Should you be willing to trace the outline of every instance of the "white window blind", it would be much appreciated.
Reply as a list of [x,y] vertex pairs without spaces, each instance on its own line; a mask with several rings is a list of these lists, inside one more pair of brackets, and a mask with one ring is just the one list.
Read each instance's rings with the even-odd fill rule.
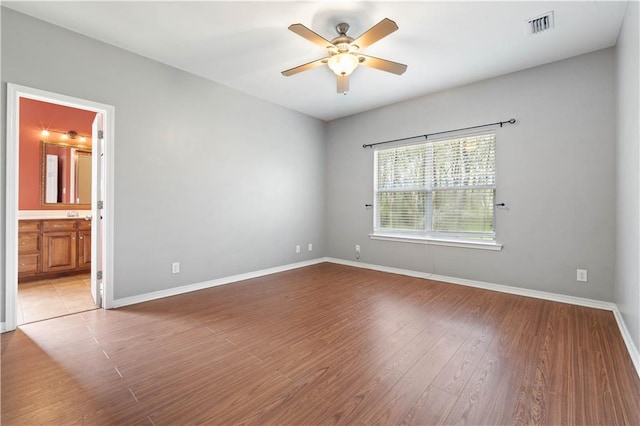
[[495,240],[494,223],[495,197],[495,133],[484,133],[475,135],[391,148],[380,148],[375,151],[374,206],[374,234],[404,235],[467,240]]

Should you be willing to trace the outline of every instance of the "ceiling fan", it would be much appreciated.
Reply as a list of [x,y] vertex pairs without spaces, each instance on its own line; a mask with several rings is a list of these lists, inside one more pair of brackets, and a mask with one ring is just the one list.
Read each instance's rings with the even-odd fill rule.
[[362,54],[358,52],[392,33],[398,29],[398,25],[387,17],[355,39],[347,35],[350,26],[345,23],[339,23],[336,27],[337,37],[329,41],[303,25],[299,23],[288,26],[290,30],[317,45],[326,49],[329,56],[283,71],[282,75],[289,76],[326,64],[337,76],[337,92],[347,94],[349,87],[349,75],[360,65],[400,75],[406,71],[407,65]]

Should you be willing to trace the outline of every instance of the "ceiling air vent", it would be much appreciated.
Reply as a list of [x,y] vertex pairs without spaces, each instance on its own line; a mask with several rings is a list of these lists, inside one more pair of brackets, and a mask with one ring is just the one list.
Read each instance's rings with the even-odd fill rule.
[[531,35],[532,34],[537,34],[553,28],[554,26],[553,12],[551,11],[535,18],[529,19],[527,22],[527,33]]

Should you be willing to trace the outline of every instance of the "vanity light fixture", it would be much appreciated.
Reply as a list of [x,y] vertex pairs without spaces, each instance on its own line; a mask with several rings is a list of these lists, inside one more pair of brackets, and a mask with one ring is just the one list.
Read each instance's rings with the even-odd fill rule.
[[53,130],[49,130],[43,129],[41,132],[41,136],[46,139],[53,133],[60,135],[60,139],[65,140],[71,139],[72,140],[77,140],[80,142],[85,142],[91,137],[87,135],[82,135],[78,133],[78,132],[74,130],[70,130],[66,132],[64,132]]
[[60,137],[63,139],[77,139],[78,135],[78,133],[74,130],[69,130],[69,131],[65,133]]

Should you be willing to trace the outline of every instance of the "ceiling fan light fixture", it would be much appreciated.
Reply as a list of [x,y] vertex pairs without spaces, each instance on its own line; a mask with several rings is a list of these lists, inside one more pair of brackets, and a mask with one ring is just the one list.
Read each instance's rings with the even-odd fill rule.
[[348,76],[354,71],[357,66],[359,62],[358,57],[351,53],[339,53],[330,57],[328,61],[328,66],[336,75],[341,76]]

